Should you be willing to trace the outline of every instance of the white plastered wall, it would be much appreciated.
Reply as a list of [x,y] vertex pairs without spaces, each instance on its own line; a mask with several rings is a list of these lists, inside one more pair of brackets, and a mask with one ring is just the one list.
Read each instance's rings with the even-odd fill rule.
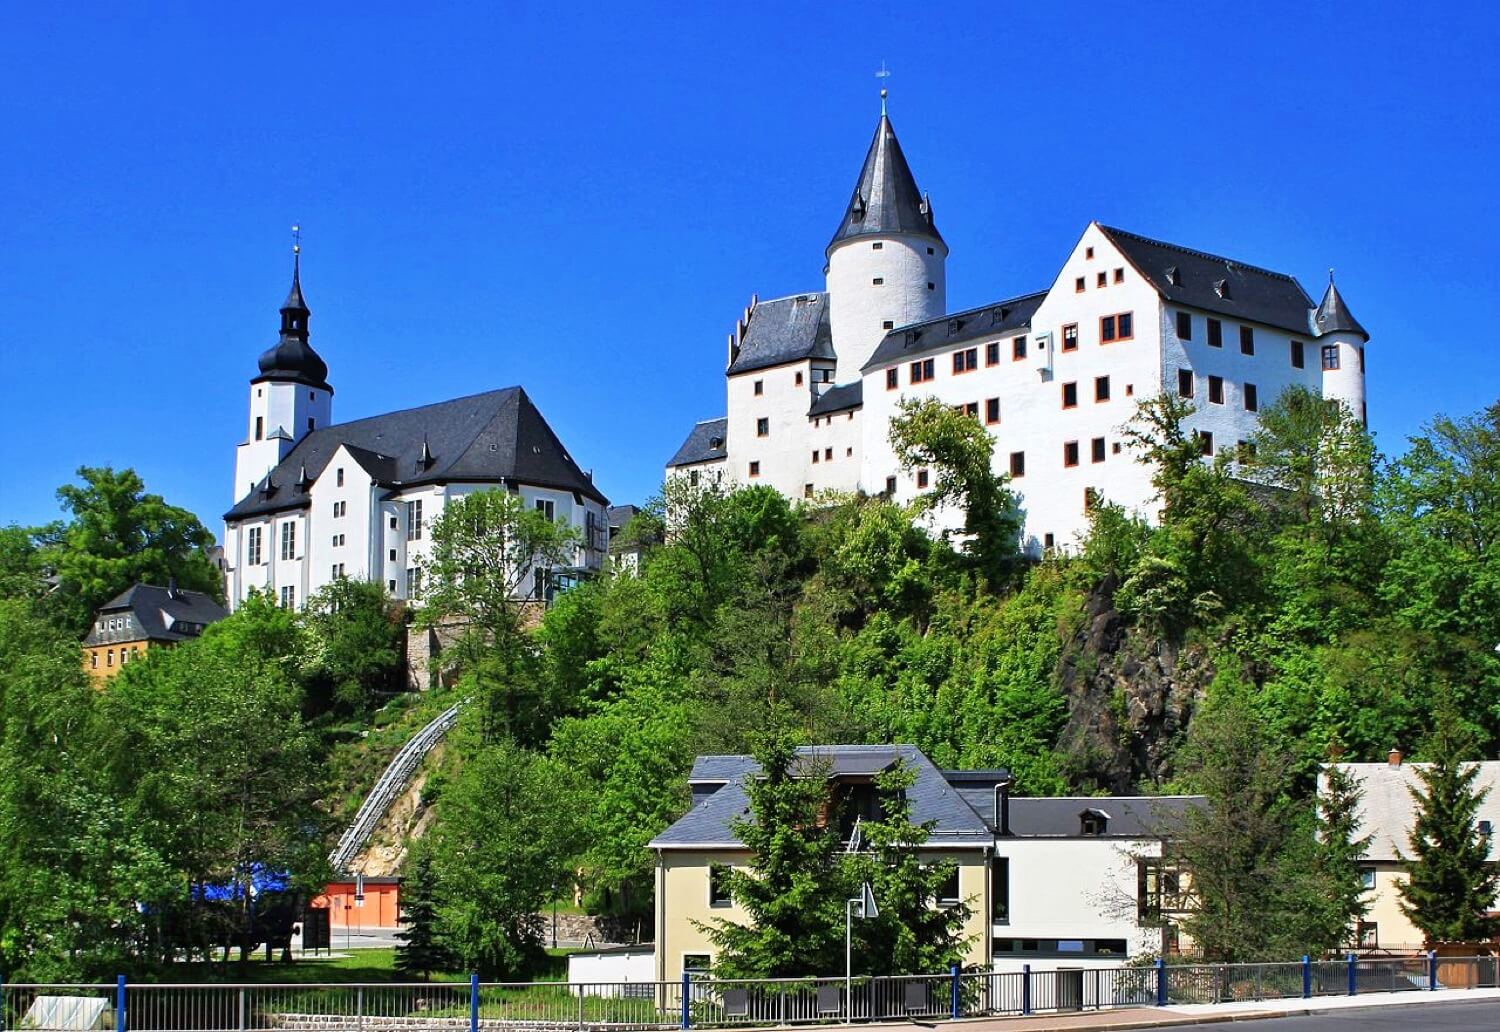
[[882,325],[887,322],[897,327],[937,317],[946,311],[945,245],[922,235],[895,234],[877,237],[858,237],[839,243],[828,256],[826,283],[831,305],[830,322],[834,345],[839,361],[839,382],[859,380],[860,371],[888,330]]

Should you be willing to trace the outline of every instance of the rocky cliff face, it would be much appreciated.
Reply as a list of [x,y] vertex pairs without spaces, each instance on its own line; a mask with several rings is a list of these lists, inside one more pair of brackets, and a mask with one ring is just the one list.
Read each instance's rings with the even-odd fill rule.
[[1194,708],[1214,673],[1208,652],[1200,646],[1179,644],[1129,623],[1113,606],[1115,583],[1108,580],[1087,597],[1082,622],[1064,646],[1058,665],[1058,683],[1068,702],[1069,718],[1058,744],[1076,784],[1118,794],[1150,790],[1172,775],[1172,756]]
[[365,848],[355,857],[350,866],[351,871],[370,877],[399,875],[408,853],[411,842],[423,835],[434,819],[434,810],[425,803],[422,794],[430,773],[440,766],[444,746],[439,745],[427,756],[422,768],[412,779],[401,796],[394,801],[376,828]]

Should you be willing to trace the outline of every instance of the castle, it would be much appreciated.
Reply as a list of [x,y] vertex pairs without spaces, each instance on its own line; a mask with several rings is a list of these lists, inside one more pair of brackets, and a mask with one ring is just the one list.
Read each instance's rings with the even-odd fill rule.
[[296,608],[323,586],[343,577],[380,582],[395,599],[419,599],[423,564],[431,547],[431,527],[449,502],[477,490],[500,487],[521,497],[525,504],[571,526],[579,535],[574,568],[532,570],[526,592],[543,599],[572,579],[600,568],[609,547],[608,501],[579,467],[522,388],[512,387],[343,423],[333,423],[329,368],[309,343],[310,312],[300,282],[300,249],[295,247],[292,286],[282,308],[279,340],[259,357],[259,374],[250,381],[246,437],[236,448],[233,505],[225,515],[224,557],[226,598],[233,609],[253,590],[270,591],[285,608]]
[[[1242,446],[1257,427],[1258,411],[1294,384],[1343,403],[1361,420],[1365,414],[1364,351],[1368,336],[1331,282],[1317,305],[1292,276],[1090,222],[1046,288],[957,313],[947,313],[945,272],[948,249],[900,146],[884,109],[846,209],[825,252],[825,290],[765,301],[753,297],[728,340],[726,416],[697,423],[668,464],[667,475],[769,485],[792,498],[812,497],[825,490],[882,494],[904,503],[928,487],[930,471],[901,469],[887,435],[901,399],[932,396],[980,420],[993,436],[995,469],[1009,476],[1024,516],[1023,547],[1029,554],[1070,546],[1087,530],[1090,504],[1101,498],[1148,517],[1155,513],[1149,470],[1133,459],[1120,434],[1140,399],[1172,391],[1196,407],[1188,422],[1207,456]],[[937,514],[951,527],[956,513]]]

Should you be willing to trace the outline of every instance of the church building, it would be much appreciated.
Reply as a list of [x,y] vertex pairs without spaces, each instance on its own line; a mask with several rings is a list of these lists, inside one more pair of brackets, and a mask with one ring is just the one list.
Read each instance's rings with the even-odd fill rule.
[[309,344],[309,312],[300,283],[300,255],[296,247],[291,289],[281,309],[280,340],[259,358],[259,373],[250,383],[246,437],[236,450],[233,506],[225,515],[224,556],[227,598],[232,609],[252,590],[271,591],[284,607],[295,608],[323,586],[342,577],[378,582],[397,599],[418,599],[432,525],[450,501],[481,489],[504,488],[553,519],[566,522],[580,535],[575,567],[565,570],[534,569],[527,588],[530,597],[547,598],[558,583],[601,567],[609,546],[608,500],[579,467],[522,387],[511,387],[343,423],[334,423],[328,366]]
[[[1088,508],[1102,498],[1150,518],[1156,514],[1149,472],[1131,453],[1120,432],[1141,400],[1169,391],[1193,403],[1189,424],[1207,456],[1242,447],[1257,427],[1258,412],[1294,384],[1345,404],[1358,419],[1365,414],[1364,349],[1369,338],[1331,281],[1319,304],[1289,275],[1092,222],[1083,230],[1050,285],[957,313],[947,310],[945,272],[949,249],[935,223],[931,200],[920,191],[884,109],[855,186],[825,254],[825,289],[772,300],[751,299],[728,338],[726,416],[697,423],[666,467],[668,475],[720,477],[735,484],[766,484],[795,499],[832,491],[882,494],[904,503],[929,487],[930,471],[901,469],[888,438],[891,421],[902,399],[934,397],[982,422],[994,439],[994,469],[1009,476],[1024,515],[1023,549],[1031,554],[1072,545],[1088,530]],[[956,528],[960,514],[950,511],[936,516],[939,527]]]

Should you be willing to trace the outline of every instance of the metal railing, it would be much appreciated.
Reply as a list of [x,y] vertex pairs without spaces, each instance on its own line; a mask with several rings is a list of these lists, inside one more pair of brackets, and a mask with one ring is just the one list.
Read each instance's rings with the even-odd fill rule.
[[1022,1015],[1132,1007],[1219,1003],[1448,989],[1500,988],[1500,957],[1441,958],[1428,956],[1272,963],[1029,968],[1012,972],[960,972],[923,976],[739,980],[687,977],[678,982],[484,983],[478,981],[393,984],[255,984],[233,985],[116,983],[78,984],[0,984],[0,1032],[36,1029],[76,1032],[526,1032],[665,1030]]

